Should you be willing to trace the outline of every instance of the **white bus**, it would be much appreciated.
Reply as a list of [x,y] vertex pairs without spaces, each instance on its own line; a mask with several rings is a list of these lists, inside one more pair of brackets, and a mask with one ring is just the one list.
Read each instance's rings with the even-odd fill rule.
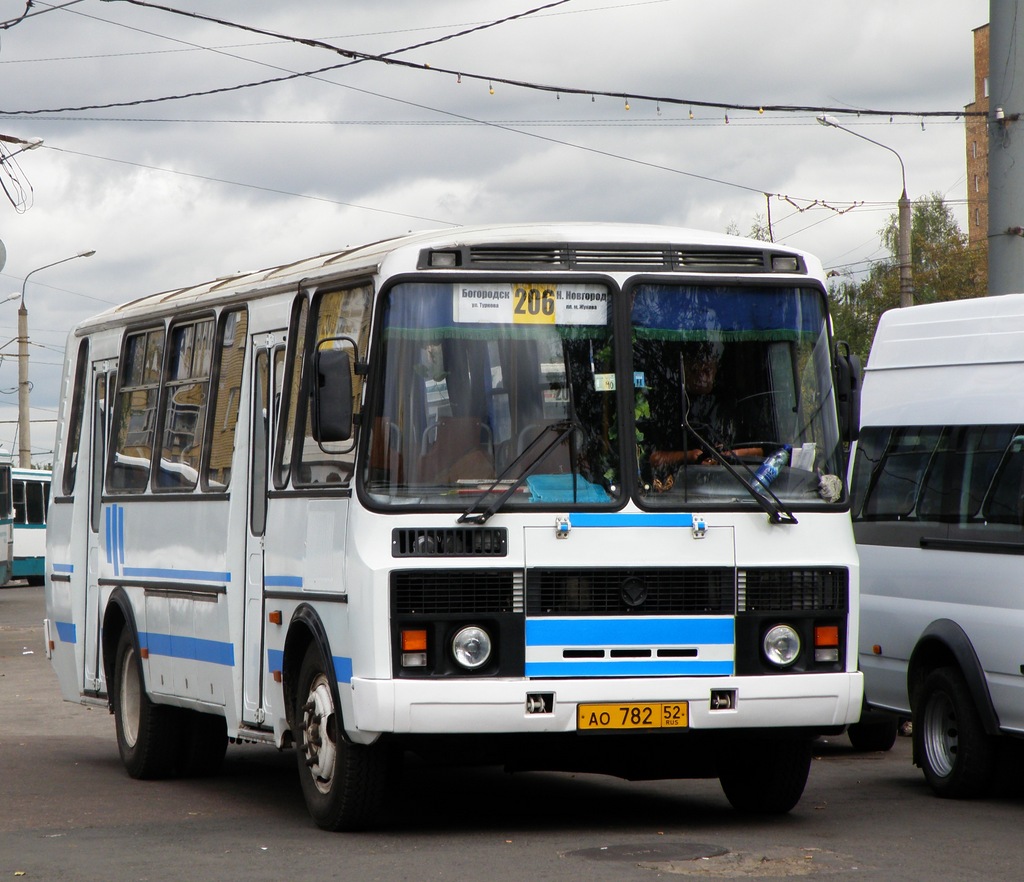
[[47,632],[64,698],[112,708],[122,760],[134,778],[214,772],[229,741],[294,746],[305,800],[315,823],[329,830],[365,827],[379,817],[404,755],[440,755],[521,768],[604,772],[634,778],[719,777],[729,801],[742,810],[785,813],[798,802],[807,779],[813,735],[840,731],[861,712],[862,682],[856,666],[858,572],[844,480],[834,361],[821,265],[812,257],[780,246],[671,228],[607,225],[528,225],[449,230],[382,242],[139,299],[82,323],[69,337],[48,537]]
[[853,460],[853,515],[862,568],[862,615],[859,653],[869,710],[913,718],[914,760],[938,796],[969,797],[984,794],[1008,774],[1006,745],[1024,735],[1024,656],[1019,649],[1024,628],[1024,598],[1021,594],[1024,553],[1024,399],[1019,392],[1024,381],[1024,295],[1006,295],[892,310],[881,317],[864,375],[862,424]]
[[26,579],[29,585],[43,586],[45,567],[46,520],[50,494],[51,471],[41,469],[25,469],[16,467],[11,469],[12,493],[14,514],[13,529],[14,546],[12,568],[12,579]]

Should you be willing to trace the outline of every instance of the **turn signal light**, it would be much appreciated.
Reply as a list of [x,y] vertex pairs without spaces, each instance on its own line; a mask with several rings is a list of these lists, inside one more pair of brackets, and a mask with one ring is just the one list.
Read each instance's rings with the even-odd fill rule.
[[401,634],[402,648],[403,652],[418,652],[427,650],[427,630],[403,630]]
[[814,638],[815,646],[814,657],[816,662],[822,663],[839,662],[839,629],[837,625],[817,625],[814,630]]

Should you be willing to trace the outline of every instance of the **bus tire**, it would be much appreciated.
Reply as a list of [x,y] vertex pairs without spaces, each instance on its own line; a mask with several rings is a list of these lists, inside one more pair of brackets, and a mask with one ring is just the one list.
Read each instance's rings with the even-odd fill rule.
[[179,742],[177,762],[179,774],[186,777],[209,777],[218,774],[222,767],[228,744],[226,722],[224,716],[196,711],[186,710],[182,712],[182,736]]
[[383,813],[388,781],[388,754],[383,746],[353,744],[345,740],[340,710],[335,703],[336,690],[317,644],[311,644],[307,649],[299,671],[294,718],[297,730],[294,737],[301,788],[310,815],[320,828],[331,831],[350,831],[367,829],[379,821]]
[[856,723],[849,726],[847,732],[848,737],[854,749],[863,752],[889,751],[894,745],[898,734],[899,720],[894,716],[882,720]]
[[811,740],[804,737],[782,737],[726,742],[719,757],[719,778],[722,789],[733,808],[744,813],[766,815],[787,813],[798,803],[803,793],[809,773],[812,755]]
[[981,796],[990,791],[993,783],[997,755],[995,739],[985,732],[981,719],[962,673],[954,666],[935,669],[925,678],[915,710],[913,732],[916,756],[928,783],[939,797],[961,799]]
[[166,777],[174,773],[176,761],[175,745],[180,729],[180,715],[177,708],[153,703],[146,692],[139,651],[130,628],[126,627],[121,631],[115,657],[113,704],[117,742],[122,761],[130,776],[137,779],[153,779]]

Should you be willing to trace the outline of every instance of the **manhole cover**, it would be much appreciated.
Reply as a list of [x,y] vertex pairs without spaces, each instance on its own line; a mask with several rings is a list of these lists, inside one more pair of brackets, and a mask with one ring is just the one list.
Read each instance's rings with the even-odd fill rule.
[[627,862],[658,862],[691,861],[721,856],[728,853],[728,849],[713,845],[697,843],[685,843],[643,844],[621,844],[577,850],[568,854],[588,859]]

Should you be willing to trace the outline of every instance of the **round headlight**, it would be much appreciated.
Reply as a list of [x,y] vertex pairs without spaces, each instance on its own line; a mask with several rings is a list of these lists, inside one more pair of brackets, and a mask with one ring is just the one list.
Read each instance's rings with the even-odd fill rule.
[[452,651],[455,659],[462,667],[473,670],[477,669],[486,664],[491,657],[492,647],[491,638],[485,630],[476,626],[469,626],[461,629],[454,637],[452,641]]
[[786,667],[795,662],[800,653],[801,643],[799,636],[795,629],[789,625],[776,625],[767,632],[763,641],[763,650],[766,657],[770,662],[780,667]]

